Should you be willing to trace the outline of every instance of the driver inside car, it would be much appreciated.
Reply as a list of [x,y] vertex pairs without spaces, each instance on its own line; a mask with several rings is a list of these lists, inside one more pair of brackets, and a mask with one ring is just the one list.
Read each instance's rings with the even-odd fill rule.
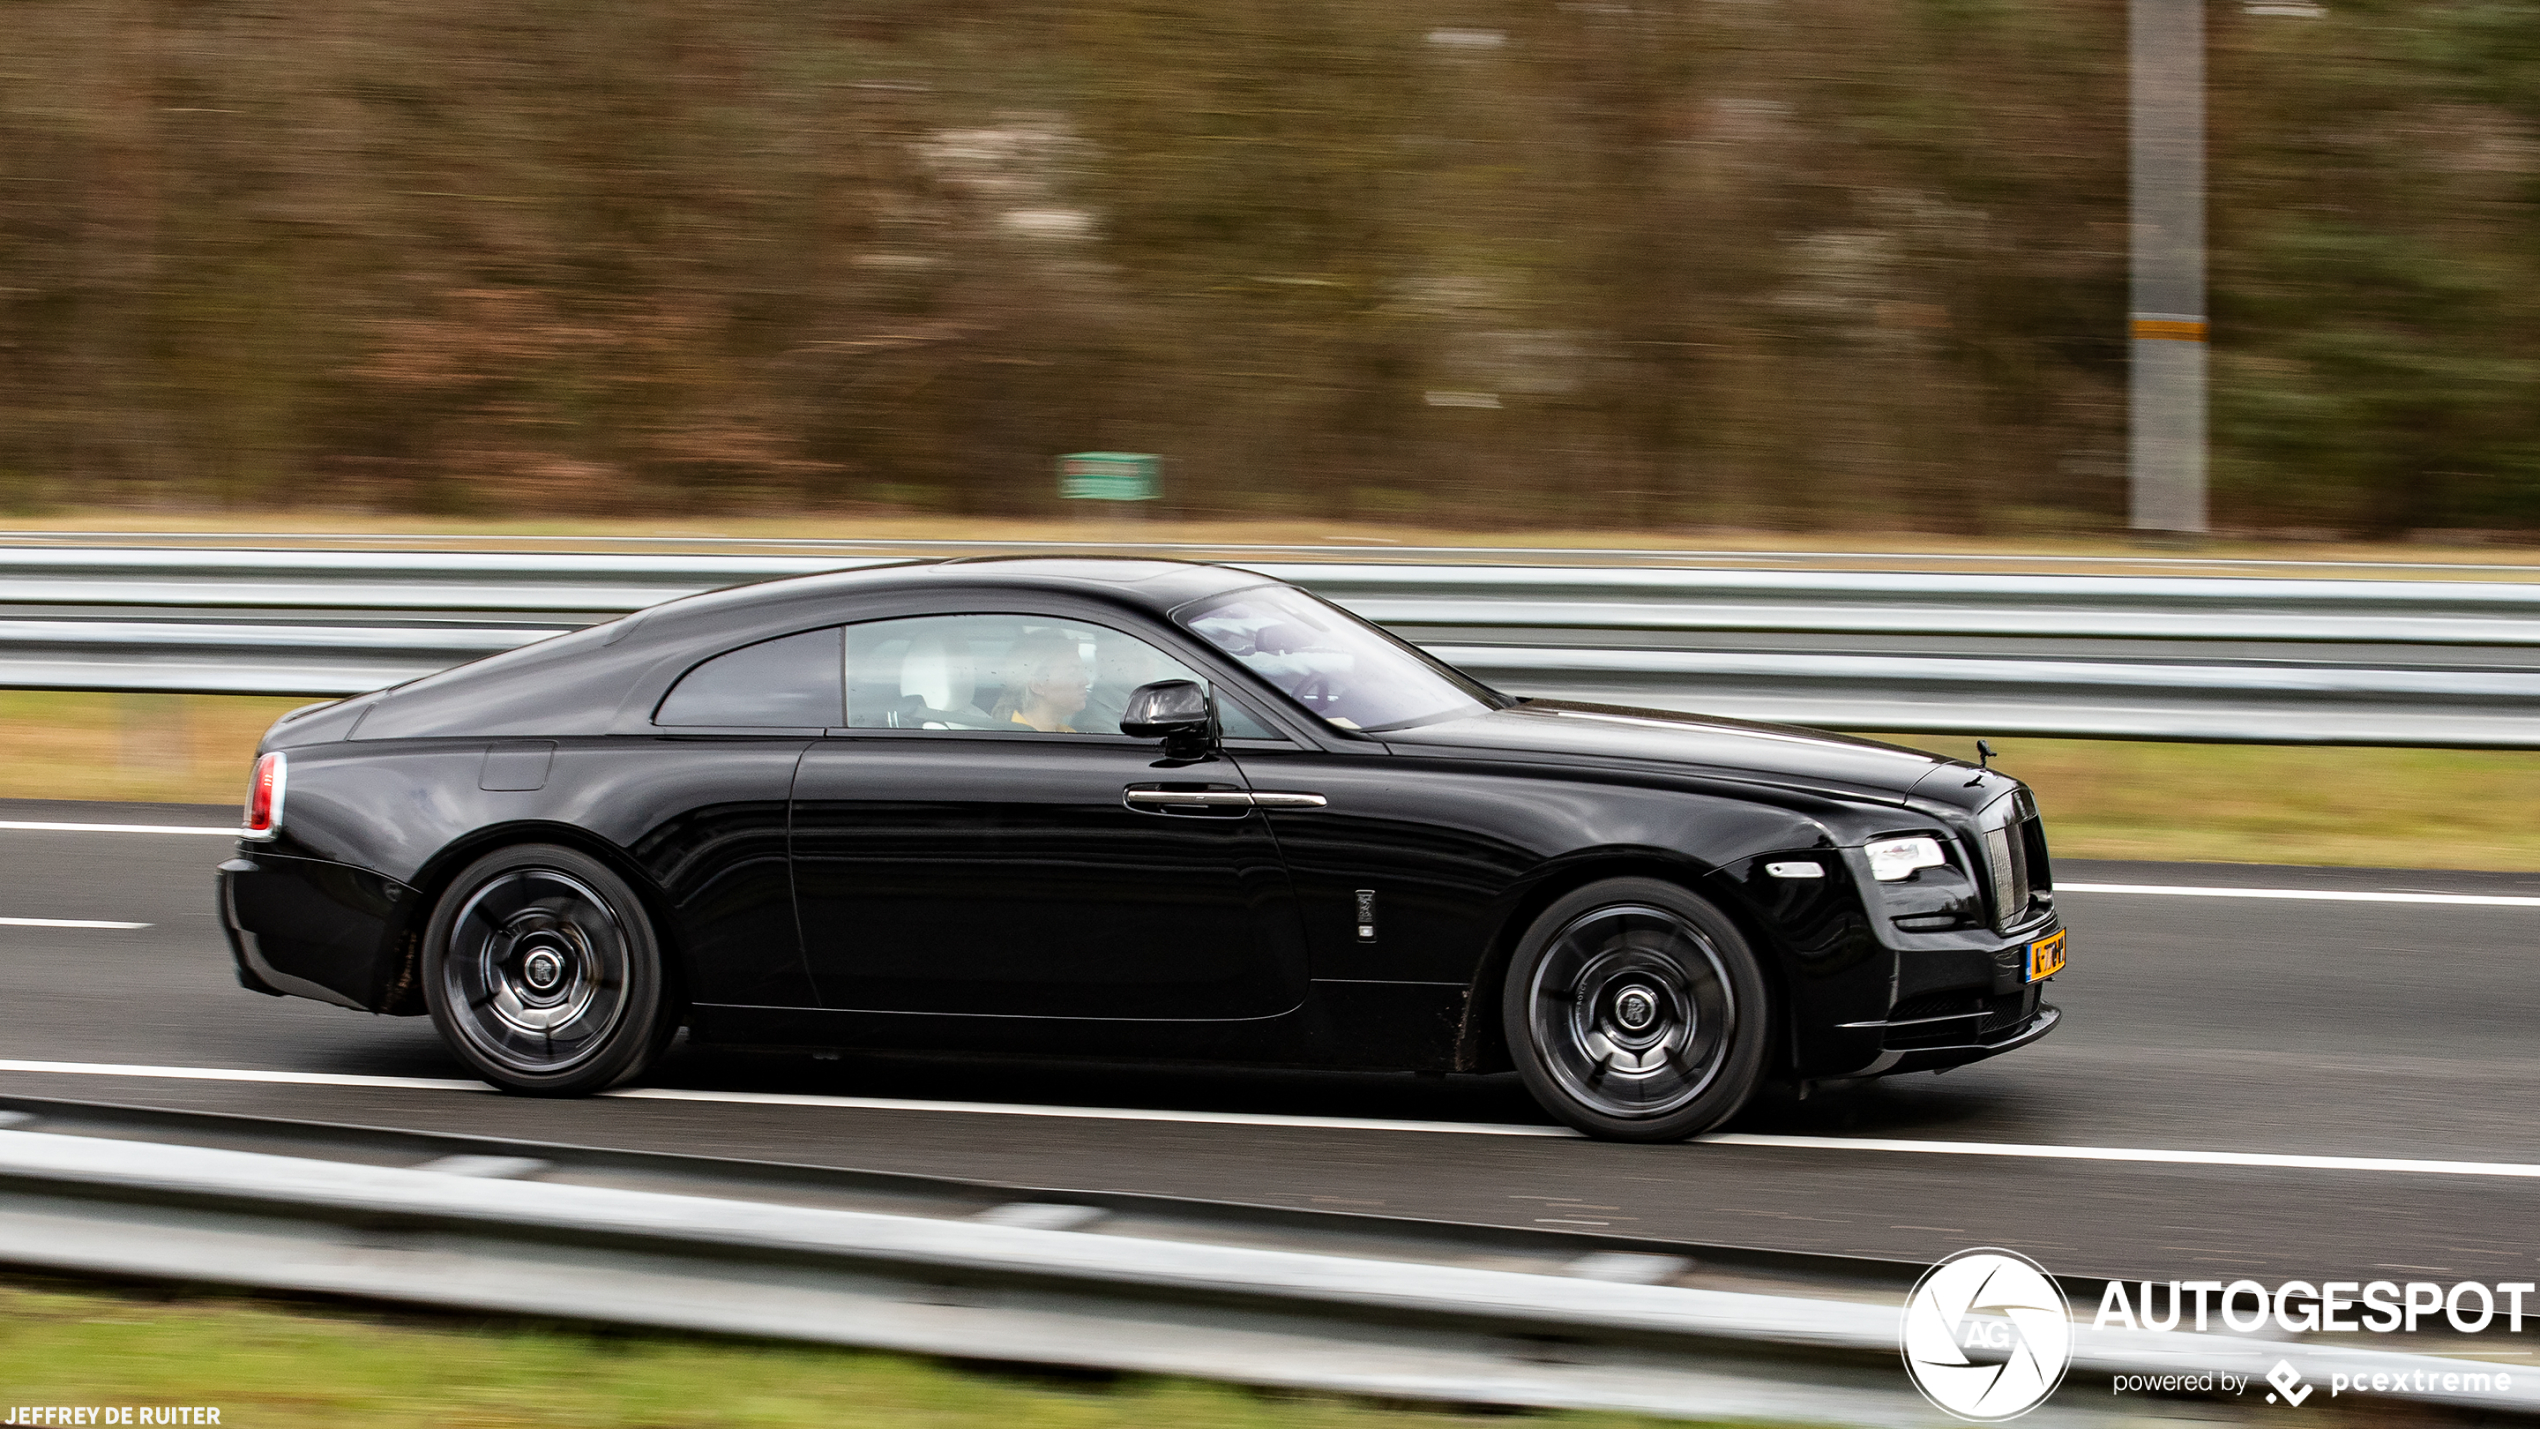
[[1077,722],[1081,727],[1102,733],[1116,733],[1130,695],[1138,688],[1155,681],[1193,678],[1192,672],[1145,643],[1116,632],[1098,631],[1093,634],[1095,671],[1085,710]]
[[1057,632],[1044,630],[1027,634],[1007,655],[1007,679],[992,716],[1000,724],[1009,722],[1047,733],[1080,733],[1069,720],[1086,707],[1091,683],[1077,640]]

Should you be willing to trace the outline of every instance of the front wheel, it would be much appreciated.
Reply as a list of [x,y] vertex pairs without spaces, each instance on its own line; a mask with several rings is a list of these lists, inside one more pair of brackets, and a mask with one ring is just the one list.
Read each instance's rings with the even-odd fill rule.
[[640,900],[625,880],[596,859],[562,846],[522,845],[488,854],[460,873],[437,904],[424,936],[423,982],[430,1014],[445,1043],[487,1081],[508,1092],[571,1097],[599,1091],[640,1074],[661,1053],[675,1027],[675,1005],[666,988],[659,947]]
[[1507,1041],[1524,1083],[1547,1112],[1576,1129],[1603,1139],[1658,1142],[1682,1139],[1724,1123],[1746,1105],[1763,1078],[1770,1027],[1764,978],[1742,935],[1716,908],[1673,884],[1627,877],[1589,885],[1558,900],[1532,923],[1513,955],[1504,988],[1503,1013]]

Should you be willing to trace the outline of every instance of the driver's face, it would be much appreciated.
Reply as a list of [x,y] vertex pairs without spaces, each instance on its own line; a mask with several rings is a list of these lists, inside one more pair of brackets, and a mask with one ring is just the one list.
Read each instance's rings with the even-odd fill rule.
[[1029,688],[1035,697],[1057,713],[1072,714],[1086,708],[1090,683],[1085,666],[1080,656],[1069,656],[1049,662],[1039,678],[1032,681]]

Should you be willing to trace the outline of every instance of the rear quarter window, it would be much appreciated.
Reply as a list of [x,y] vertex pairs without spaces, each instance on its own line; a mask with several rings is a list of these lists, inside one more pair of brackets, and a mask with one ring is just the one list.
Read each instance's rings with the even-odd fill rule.
[[662,700],[653,719],[657,726],[684,726],[830,728],[843,723],[844,694],[841,631],[834,627],[755,643],[713,657],[687,672]]

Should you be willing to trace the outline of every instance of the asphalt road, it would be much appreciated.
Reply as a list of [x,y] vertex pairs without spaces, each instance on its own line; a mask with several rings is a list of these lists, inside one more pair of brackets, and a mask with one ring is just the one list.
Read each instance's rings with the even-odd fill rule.
[[[650,1084],[725,1093],[766,1091],[1089,1109],[1090,1115],[618,1098],[553,1103],[443,1087],[301,1085],[0,1069],[0,1091],[926,1173],[1050,1188],[1116,1190],[1919,1260],[1986,1243],[2025,1250],[2057,1272],[2147,1279],[2540,1279],[2540,1177],[2396,1167],[2238,1166],[1941,1153],[1959,1143],[2539,1165],[2540,908],[2064,892],[2073,962],[2050,991],[2067,1023],[2036,1048],[1941,1076],[1915,1075],[1758,1106],[1736,1132],[1944,1144],[1939,1150],[1780,1144],[1617,1146],[1505,1130],[1544,1122],[1510,1079],[1315,1074],[893,1057],[830,1061],[675,1049]],[[139,929],[0,926],[0,1059],[436,1079],[464,1077],[423,1019],[384,1019],[239,989],[212,911],[210,869],[231,847],[213,837],[0,829],[0,918],[145,922]],[[2540,896],[2540,876],[2069,862],[2061,882]],[[228,809],[6,802],[0,820],[220,823]],[[1282,1123],[1276,1117],[1467,1123],[1472,1132]],[[1187,1112],[1179,1121],[1113,1117],[1102,1109]]]

